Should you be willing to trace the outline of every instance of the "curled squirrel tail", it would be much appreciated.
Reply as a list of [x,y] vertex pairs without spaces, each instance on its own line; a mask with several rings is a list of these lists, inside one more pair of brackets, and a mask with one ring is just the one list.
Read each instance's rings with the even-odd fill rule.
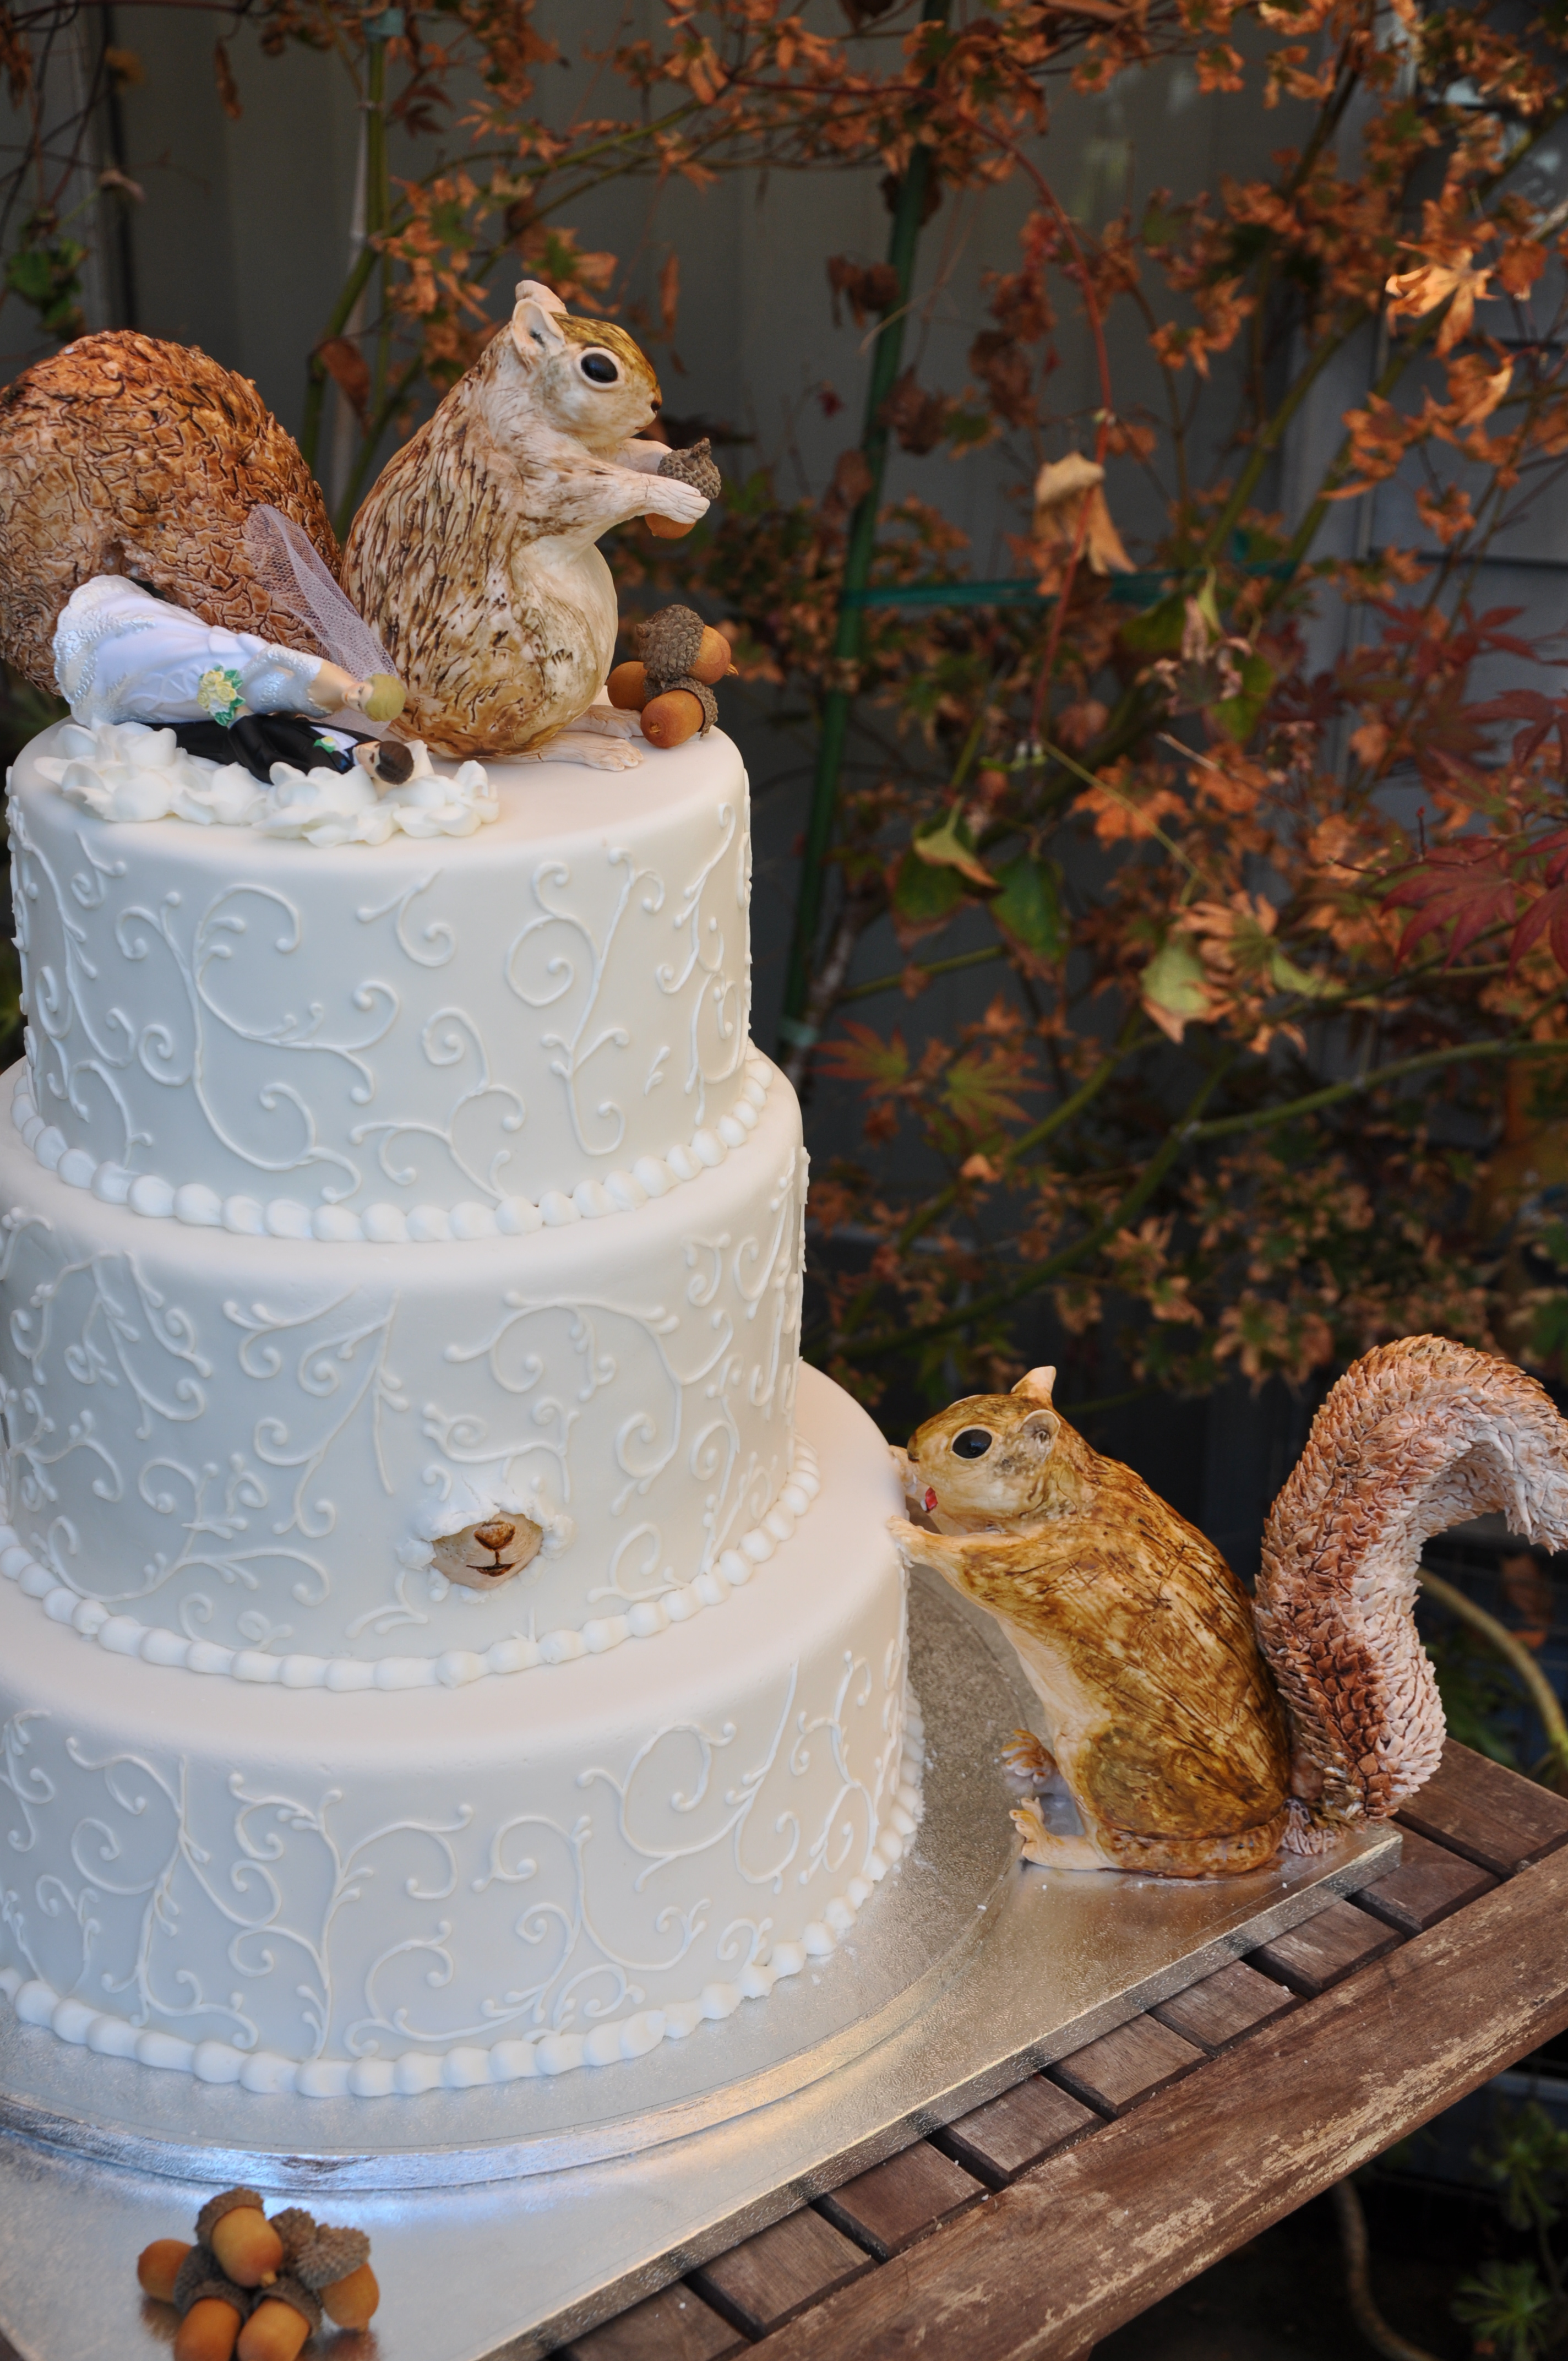
[[1292,1744],[1290,1850],[1317,1851],[1339,1825],[1388,1817],[1436,1771],[1446,1733],[1434,1675],[1413,1626],[1421,1545],[1433,1534],[1483,1513],[1501,1512],[1512,1532],[1557,1550],[1568,1546],[1568,1429],[1541,1387],[1509,1362],[1440,1337],[1415,1336],[1378,1348],[1357,1361],[1335,1385],[1315,1418],[1305,1450],[1266,1520],[1255,1605],[1256,1632],[1286,1706]]

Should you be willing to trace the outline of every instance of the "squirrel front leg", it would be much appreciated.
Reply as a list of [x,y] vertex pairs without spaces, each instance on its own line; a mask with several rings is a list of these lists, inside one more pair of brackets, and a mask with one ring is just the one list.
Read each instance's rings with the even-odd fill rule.
[[1033,1554],[1029,1539],[988,1529],[973,1533],[948,1534],[916,1525],[905,1518],[890,1519],[888,1528],[904,1567],[924,1563],[944,1576],[957,1588],[989,1604],[973,1577],[982,1573],[996,1574],[1010,1557],[1027,1566]]
[[645,515],[659,515],[686,529],[700,521],[710,502],[701,491],[678,478],[644,470],[640,464],[622,465],[599,461],[594,467],[591,489],[592,528],[595,537],[614,526]]

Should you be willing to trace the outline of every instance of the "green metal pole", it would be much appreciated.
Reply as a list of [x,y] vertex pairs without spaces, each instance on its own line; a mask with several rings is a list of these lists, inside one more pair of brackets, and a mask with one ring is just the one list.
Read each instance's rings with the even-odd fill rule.
[[[912,278],[930,170],[930,150],[918,141],[913,148],[897,201],[888,256],[899,288],[894,304],[876,339],[861,449],[871,474],[868,487],[851,517],[828,684],[822,706],[819,749],[796,898],[789,963],[779,1034],[784,1051],[808,1049],[817,1037],[806,1019],[827,866],[835,831],[841,771],[864,636],[864,609],[846,594],[863,590],[869,581],[888,453],[889,433],[882,413],[899,372]],[[927,0],[922,13],[924,22],[946,24],[952,0]]]

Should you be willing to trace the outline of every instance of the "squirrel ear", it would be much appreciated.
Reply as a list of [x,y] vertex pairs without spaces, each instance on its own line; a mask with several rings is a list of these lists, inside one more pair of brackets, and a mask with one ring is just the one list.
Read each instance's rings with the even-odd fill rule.
[[1013,1389],[1014,1393],[1036,1400],[1047,1406],[1051,1404],[1057,1372],[1055,1366],[1043,1366],[1028,1372]]
[[514,302],[520,303],[531,298],[547,311],[557,314],[565,315],[569,307],[555,292],[543,282],[532,280],[525,280],[517,284]]
[[565,341],[557,324],[557,315],[565,313],[565,308],[549,291],[532,281],[520,284],[517,302],[510,325],[510,337],[521,359],[530,366],[564,349]]

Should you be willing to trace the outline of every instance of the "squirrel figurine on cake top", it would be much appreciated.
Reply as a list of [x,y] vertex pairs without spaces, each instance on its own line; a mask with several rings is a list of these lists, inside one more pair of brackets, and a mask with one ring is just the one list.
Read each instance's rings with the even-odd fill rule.
[[1412,1620],[1422,1544],[1458,1521],[1499,1511],[1515,1532],[1556,1550],[1568,1546],[1568,1428],[1540,1385],[1508,1362],[1442,1338],[1419,1335],[1376,1349],[1352,1365],[1319,1411],[1300,1460],[1269,1512],[1255,1601],[1212,1544],[1125,1466],[1097,1453],[1053,1406],[1054,1369],[1031,1371],[1010,1394],[966,1397],[923,1424],[895,1461],[919,1521],[891,1526],[905,1564],[926,1563],[1003,1623],[1042,1706],[1046,1740],[1020,1730],[1007,1754],[1013,1772],[1042,1784],[1058,1773],[1080,1819],[1081,1834],[1048,1830],[1036,1801],[1014,1810],[1026,1861],[1048,1867],[1188,1878],[1243,1874],[1286,1850],[1321,1852],[1345,1828],[1390,1817],[1438,1768],[1445,1734],[1440,1697]]
[[[641,516],[665,536],[690,531],[722,488],[707,443],[678,452],[643,436],[662,401],[653,368],[630,337],[612,323],[575,319],[547,287],[523,281],[510,322],[371,487],[341,559],[322,498],[298,449],[248,383],[192,349],[118,330],[76,339],[0,391],[0,653],[41,688],[57,686],[56,631],[65,631],[71,664],[91,667],[91,638],[77,622],[102,622],[125,655],[129,631],[156,621],[109,609],[135,597],[207,627],[272,647],[274,681],[295,674],[296,703],[245,700],[245,712],[135,709],[136,719],[233,730],[236,720],[294,710],[312,722],[347,706],[445,756],[574,761],[618,771],[643,760],[636,739],[667,747],[712,724],[709,667],[699,659],[671,682],[681,693],[651,720],[612,705],[606,693],[619,625],[613,580],[595,544],[609,528]],[[257,768],[270,739],[286,763],[312,748],[288,730],[265,728],[189,751]],[[399,758],[327,731],[322,760],[395,784]],[[343,631],[376,660],[345,659]],[[103,615],[76,617],[84,596]]]

